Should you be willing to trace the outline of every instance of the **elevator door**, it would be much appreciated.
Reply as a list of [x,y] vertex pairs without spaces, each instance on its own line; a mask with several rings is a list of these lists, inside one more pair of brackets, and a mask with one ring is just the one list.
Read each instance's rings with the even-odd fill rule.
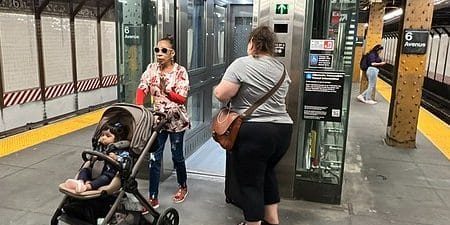
[[252,23],[253,9],[252,5],[231,5],[230,10],[231,8],[231,41],[228,43],[232,43],[232,48],[230,52],[230,63],[237,58],[247,55],[247,47],[248,37],[252,29]]

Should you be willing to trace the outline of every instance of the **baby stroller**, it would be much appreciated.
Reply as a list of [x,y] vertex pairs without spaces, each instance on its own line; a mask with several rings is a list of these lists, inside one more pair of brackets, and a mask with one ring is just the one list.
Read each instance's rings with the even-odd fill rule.
[[[60,221],[66,224],[77,225],[98,225],[96,224],[108,225],[112,224],[123,225],[135,224],[142,225],[178,225],[179,221],[179,213],[173,208],[168,208],[161,215],[152,207],[138,190],[138,186],[136,176],[141,165],[145,160],[145,156],[149,154],[151,147],[163,125],[167,122],[167,116],[163,113],[152,113],[147,109],[131,104],[117,103],[107,108],[103,114],[92,139],[94,150],[101,132],[102,127],[106,124],[119,122],[128,126],[130,130],[128,137],[128,141],[121,141],[115,147],[129,149],[132,160],[125,167],[103,153],[96,151],[86,150],[82,152],[83,163],[80,169],[93,164],[94,160],[98,161],[102,161],[115,168],[118,172],[109,185],[103,186],[98,189],[79,193],[67,188],[63,183],[59,185],[59,191],[66,194],[51,219],[51,225],[58,225]],[[139,207],[130,207],[130,200],[134,195],[135,202]],[[142,215],[143,206],[149,214]],[[96,166],[92,166],[92,174]],[[158,116],[157,121],[154,116]]]

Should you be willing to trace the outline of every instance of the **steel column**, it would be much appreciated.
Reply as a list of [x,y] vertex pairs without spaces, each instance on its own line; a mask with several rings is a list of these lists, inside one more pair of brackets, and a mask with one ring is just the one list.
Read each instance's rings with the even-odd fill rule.
[[4,83],[3,78],[3,70],[2,66],[3,66],[1,46],[1,40],[0,43],[0,109],[1,111],[4,107],[4,101],[3,96],[4,92],[3,81]]
[[[382,40],[383,23],[383,19],[385,7],[385,3],[372,3],[370,7],[368,30],[364,50],[365,53],[369,52],[376,44],[381,44]],[[361,94],[366,88],[367,90],[368,82],[367,78],[364,71],[361,79],[360,90]],[[375,91],[372,97],[372,99],[375,99]],[[359,60],[358,63],[359,65]]]
[[35,19],[35,30],[36,34],[37,50],[38,63],[39,83],[41,91],[41,97],[44,104],[43,116],[43,120],[47,120],[47,116],[45,108],[45,100],[46,102],[45,93],[45,74],[43,50],[42,33],[41,14],[45,7],[49,4],[50,0],[43,1],[41,5],[39,2],[41,1],[34,1]]
[[73,77],[74,93],[76,94],[75,101],[75,108],[77,111],[79,107],[78,104],[78,95],[77,97],[78,90],[77,65],[76,48],[75,29],[75,25],[74,23],[75,17],[82,8],[84,4],[85,4],[87,0],[84,0],[78,4],[76,8],[74,8],[74,4],[73,0],[69,0],[70,26],[71,51],[72,55],[72,71]]
[[100,2],[97,1],[97,37],[98,55],[98,74],[100,83],[100,87],[103,87],[103,83],[102,79],[103,73],[102,54],[102,43],[101,24],[101,15]]
[[[417,125],[422,93],[422,87],[426,73],[426,54],[404,54],[400,52],[396,65],[397,76],[394,82],[391,98],[391,107],[389,113],[389,119],[386,137],[386,141],[387,145],[410,148],[415,148]],[[404,7],[403,28],[408,29],[421,29],[430,30],[431,26],[434,6],[432,0],[406,0]],[[404,42],[403,38],[399,38],[399,48],[403,47]],[[404,31],[401,29],[400,37],[404,37]]]
[[98,54],[98,70],[100,83],[100,87],[103,87],[103,68],[102,43],[101,24],[101,20],[103,17],[107,12],[109,10],[114,6],[114,1],[111,1],[102,11],[100,5],[100,1],[97,1],[97,34]]

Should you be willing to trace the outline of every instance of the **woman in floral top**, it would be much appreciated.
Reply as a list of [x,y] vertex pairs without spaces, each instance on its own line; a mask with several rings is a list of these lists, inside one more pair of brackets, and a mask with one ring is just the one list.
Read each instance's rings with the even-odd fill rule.
[[172,158],[177,175],[177,179],[179,186],[173,198],[174,203],[180,203],[184,201],[188,193],[186,184],[187,176],[184,156],[183,151],[183,139],[185,131],[190,125],[185,105],[189,89],[189,83],[188,74],[185,68],[174,61],[175,51],[172,38],[167,37],[160,40],[154,50],[157,58],[157,63],[152,63],[148,65],[146,70],[142,75],[141,80],[136,92],[136,105],[143,105],[145,96],[149,94],[153,97],[154,103],[154,110],[164,112],[169,116],[170,122],[166,124],[162,131],[158,136],[155,147],[156,151],[150,155],[149,197],[149,201],[153,208],[159,208],[158,193],[161,165],[165,143],[170,136]]

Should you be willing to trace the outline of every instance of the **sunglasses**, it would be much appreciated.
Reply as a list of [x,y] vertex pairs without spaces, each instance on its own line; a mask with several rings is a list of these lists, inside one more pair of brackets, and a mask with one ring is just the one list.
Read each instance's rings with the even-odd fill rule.
[[154,50],[155,53],[159,53],[160,51],[165,54],[166,54],[172,49],[166,48],[161,48],[155,47]]

